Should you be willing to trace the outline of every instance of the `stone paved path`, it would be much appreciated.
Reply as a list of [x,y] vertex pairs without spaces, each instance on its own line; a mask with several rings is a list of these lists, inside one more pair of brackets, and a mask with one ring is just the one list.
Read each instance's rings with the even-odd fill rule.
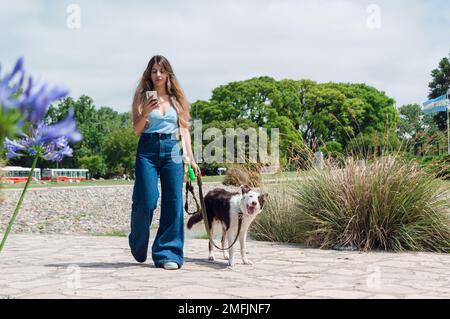
[[255,264],[250,266],[242,264],[239,257],[237,266],[229,268],[220,253],[216,253],[216,262],[207,262],[207,239],[186,239],[185,254],[185,264],[181,270],[171,271],[156,268],[148,261],[144,264],[135,263],[129,252],[126,237],[97,237],[89,236],[13,234],[9,238],[5,249],[0,255],[0,298],[236,298],[450,298],[450,255],[427,253],[394,253],[376,252],[366,253],[312,249],[308,249],[301,246],[252,241],[248,241],[248,256]]

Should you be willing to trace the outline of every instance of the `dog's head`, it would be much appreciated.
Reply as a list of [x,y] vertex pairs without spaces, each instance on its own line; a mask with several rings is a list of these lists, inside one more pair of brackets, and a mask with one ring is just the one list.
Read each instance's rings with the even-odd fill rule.
[[255,216],[260,213],[264,206],[268,195],[267,193],[262,193],[255,191],[251,190],[251,188],[247,185],[241,185],[242,196],[241,203],[241,210],[242,212],[251,216]]

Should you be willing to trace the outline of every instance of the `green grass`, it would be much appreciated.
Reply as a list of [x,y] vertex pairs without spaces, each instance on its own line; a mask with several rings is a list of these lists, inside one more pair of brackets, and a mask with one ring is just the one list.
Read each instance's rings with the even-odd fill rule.
[[117,229],[116,230],[112,230],[104,232],[94,234],[95,236],[99,236],[116,237],[124,237],[128,236],[128,233],[126,231]]
[[202,176],[202,182],[219,182],[219,183],[223,182],[224,176],[225,175],[220,175],[216,176]]
[[[58,183],[48,181],[44,184],[33,182],[30,183],[29,188],[42,188],[65,187],[95,186],[104,186],[127,185],[134,185],[134,181],[114,180],[97,180],[95,181],[89,180],[85,181],[81,181],[80,183],[58,182]],[[295,178],[307,175],[307,172],[303,172],[299,173],[295,172],[284,172],[280,174],[262,174],[262,180],[283,179],[288,179]],[[219,176],[206,176],[202,177],[202,182],[222,182],[224,179],[224,175]],[[3,184],[0,186],[4,189],[22,189],[26,183],[20,183],[18,184]]]
[[192,237],[195,239],[209,239],[209,238],[206,232],[205,232],[198,234]]

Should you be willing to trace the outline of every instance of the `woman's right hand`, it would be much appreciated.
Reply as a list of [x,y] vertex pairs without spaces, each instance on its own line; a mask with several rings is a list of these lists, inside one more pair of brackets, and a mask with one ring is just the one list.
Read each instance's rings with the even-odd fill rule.
[[143,117],[147,117],[150,112],[159,107],[159,102],[157,99],[153,98],[151,99],[149,99],[147,103],[144,106],[142,111],[142,115]]

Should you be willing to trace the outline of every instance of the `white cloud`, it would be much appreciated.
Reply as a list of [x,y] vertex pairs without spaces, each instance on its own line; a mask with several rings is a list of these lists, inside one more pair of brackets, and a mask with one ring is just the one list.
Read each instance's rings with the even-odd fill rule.
[[[163,54],[170,60],[190,100],[209,99],[212,88],[230,81],[242,80],[261,75],[295,79],[308,78],[319,81],[365,82],[378,88],[397,100],[398,105],[426,100],[431,70],[436,67],[440,59],[448,54],[450,18],[448,14],[450,7],[445,1],[420,2],[416,1],[376,1],[382,13],[380,29],[368,29],[366,8],[372,1],[213,1],[167,1],[162,3],[111,1],[29,1],[2,0],[0,4],[0,28],[2,32],[2,44],[0,54],[2,65],[12,65],[18,55],[25,55],[27,71],[51,83],[67,85],[74,97],[84,94],[90,95],[98,106],[108,105],[119,111],[128,110],[134,88],[150,57],[155,54]],[[81,30],[71,30],[66,27],[66,6],[71,3],[78,3],[81,8]]]

